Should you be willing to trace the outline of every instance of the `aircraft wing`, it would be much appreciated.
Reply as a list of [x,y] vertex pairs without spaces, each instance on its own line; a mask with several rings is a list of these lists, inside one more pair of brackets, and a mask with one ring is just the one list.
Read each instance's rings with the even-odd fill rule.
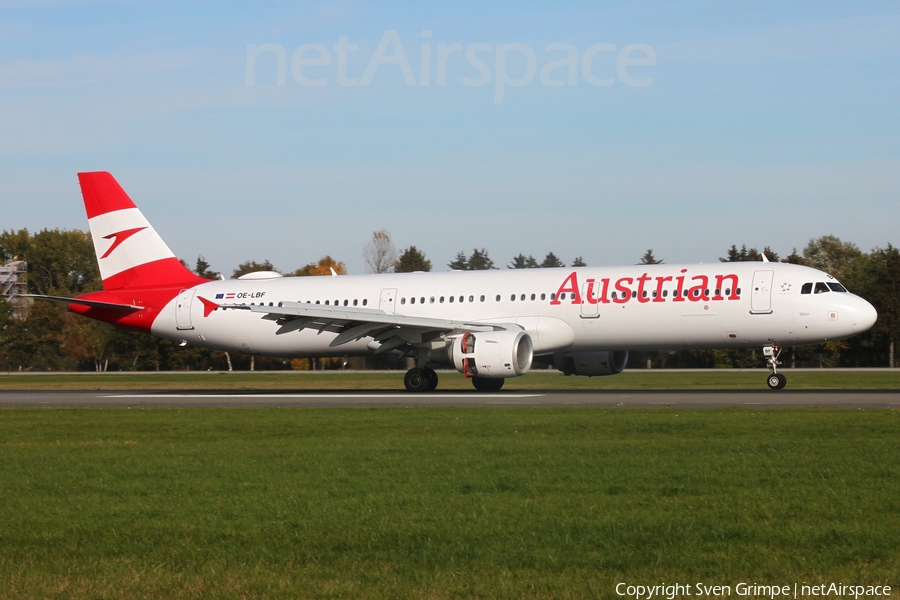
[[335,347],[370,336],[381,344],[375,353],[379,354],[399,348],[404,345],[426,343],[445,335],[473,331],[492,331],[522,328],[515,324],[484,323],[389,314],[381,310],[356,307],[327,306],[293,302],[282,302],[277,306],[230,304],[218,305],[224,309],[246,310],[263,314],[263,319],[274,321],[280,327],[274,332],[279,335],[306,329],[334,332],[338,334],[328,346]]

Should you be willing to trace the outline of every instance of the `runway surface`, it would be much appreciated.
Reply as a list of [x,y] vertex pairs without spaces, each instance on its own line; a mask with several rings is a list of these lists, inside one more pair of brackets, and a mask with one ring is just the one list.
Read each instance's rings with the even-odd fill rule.
[[595,407],[699,408],[746,407],[750,408],[801,407],[883,408],[900,407],[900,390],[867,390],[695,391],[619,391],[512,392],[487,393],[471,392],[441,392],[422,394],[389,391],[359,392],[335,391],[305,392],[220,392],[62,392],[58,391],[26,392],[0,391],[0,407],[299,407],[351,407],[476,406]]

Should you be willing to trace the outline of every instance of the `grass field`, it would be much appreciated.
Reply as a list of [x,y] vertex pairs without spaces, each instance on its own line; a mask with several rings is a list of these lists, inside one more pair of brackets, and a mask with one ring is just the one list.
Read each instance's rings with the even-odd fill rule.
[[[182,373],[176,372],[154,373],[0,374],[0,390],[236,390],[327,390],[331,389],[372,390],[403,390],[403,372],[343,372],[337,371],[315,372],[258,372]],[[609,390],[632,389],[765,389],[766,370],[746,371],[661,371],[629,370],[619,375],[607,377],[567,377],[556,371],[534,371],[522,377],[507,379],[503,390]],[[900,389],[900,369],[893,371],[796,371],[784,370],[788,377],[788,389]],[[457,372],[441,372],[439,390],[473,390],[472,384]]]
[[704,582],[708,584],[835,582],[900,585],[900,410],[671,410],[494,408],[383,409],[17,409],[0,411],[0,598],[613,598],[615,583]]

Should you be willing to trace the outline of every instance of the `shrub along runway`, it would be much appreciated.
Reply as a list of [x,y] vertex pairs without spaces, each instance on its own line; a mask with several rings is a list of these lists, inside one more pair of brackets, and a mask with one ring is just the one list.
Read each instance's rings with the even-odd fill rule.
[[350,409],[213,408],[3,409],[0,418],[0,598],[615,598],[615,583],[676,582],[787,584],[798,582],[900,586],[900,409],[693,409],[490,407],[431,407]]

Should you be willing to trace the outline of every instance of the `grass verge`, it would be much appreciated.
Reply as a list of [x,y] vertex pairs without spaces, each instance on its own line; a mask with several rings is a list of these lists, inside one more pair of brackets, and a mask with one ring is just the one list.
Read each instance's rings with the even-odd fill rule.
[[826,582],[900,585],[900,410],[627,410],[619,409],[418,408],[412,409],[87,409],[17,409],[0,411],[0,598],[613,598],[615,583],[704,582],[708,584]]

